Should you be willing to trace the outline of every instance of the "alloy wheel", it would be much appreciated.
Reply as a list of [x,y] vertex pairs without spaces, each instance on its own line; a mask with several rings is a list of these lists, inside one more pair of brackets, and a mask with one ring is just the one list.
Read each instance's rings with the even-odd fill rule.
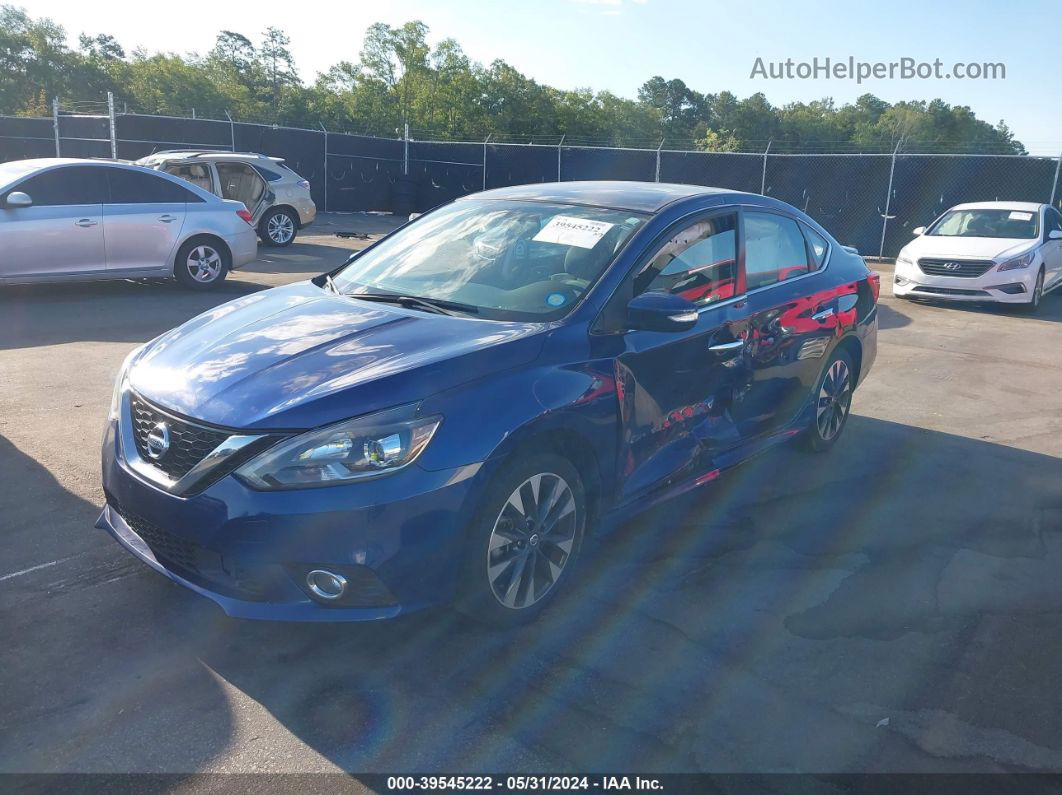
[[493,596],[506,608],[519,609],[530,607],[542,599],[556,583],[570,558],[577,530],[577,509],[575,497],[569,484],[561,477],[553,473],[539,473],[527,479],[513,491],[496,519],[488,544],[487,575]]
[[850,407],[852,392],[849,368],[843,359],[837,359],[830,367],[823,379],[818,396],[816,421],[818,432],[823,441],[830,441],[838,434]]
[[221,272],[223,263],[220,253],[210,245],[199,245],[192,249],[187,259],[186,264],[189,273],[194,280],[201,283],[208,283],[217,279]]
[[271,241],[282,246],[291,240],[294,234],[294,222],[290,216],[283,212],[279,212],[272,215],[267,222],[267,234]]

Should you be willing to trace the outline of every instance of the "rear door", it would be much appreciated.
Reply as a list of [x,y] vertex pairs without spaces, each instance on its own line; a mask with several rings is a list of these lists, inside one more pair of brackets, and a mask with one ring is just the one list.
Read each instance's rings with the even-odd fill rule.
[[[3,252],[0,256],[0,277],[92,274],[106,269],[102,212],[106,185],[102,166],[73,165],[54,168],[29,177],[0,195],[0,237]],[[25,193],[32,199],[32,207],[6,208],[7,194],[17,191]]]
[[1045,286],[1051,287],[1062,278],[1062,239],[1051,239],[1049,234],[1053,231],[1062,231],[1062,214],[1055,207],[1048,207],[1045,212],[1044,239]]
[[852,311],[859,293],[856,284],[823,289],[821,271],[829,257],[829,242],[808,226],[784,214],[759,209],[742,211],[745,275],[748,306],[748,334],[747,360],[751,368],[751,379],[733,410],[742,438],[751,439],[779,430],[791,424],[809,399],[817,381],[831,340],[835,337],[841,315]]
[[709,467],[713,453],[738,445],[740,438],[729,409],[745,378],[743,354],[747,336],[744,302],[736,297],[738,215],[732,210],[686,221],[648,256],[635,277],[634,296],[651,290],[681,294],[698,304],[698,322],[691,330],[675,333],[628,331],[624,336],[624,350],[616,358],[616,377],[620,406],[622,434],[619,467],[619,493],[624,501],[680,483]]
[[220,194],[222,198],[236,200],[242,202],[251,214],[253,225],[257,224],[267,206],[267,183],[258,171],[246,163],[231,161],[216,162],[216,168],[220,186]]
[[185,219],[187,202],[202,202],[198,196],[174,182],[147,170],[109,166],[106,170],[110,189],[109,201],[104,207],[104,220],[108,271],[128,271],[169,270]]

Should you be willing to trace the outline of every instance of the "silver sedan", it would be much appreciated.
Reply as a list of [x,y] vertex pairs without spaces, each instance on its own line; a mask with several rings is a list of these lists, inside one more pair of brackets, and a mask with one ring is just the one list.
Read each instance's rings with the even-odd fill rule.
[[150,169],[109,161],[56,158],[12,161],[0,165],[0,284],[60,280],[81,280],[171,277],[190,289],[209,289],[223,282],[228,271],[255,260],[258,242],[247,210],[241,202],[222,199],[183,180]]

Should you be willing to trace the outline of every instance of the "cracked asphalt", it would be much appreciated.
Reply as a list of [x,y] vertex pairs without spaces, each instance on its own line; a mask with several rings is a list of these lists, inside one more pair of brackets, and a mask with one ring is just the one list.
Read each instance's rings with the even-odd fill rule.
[[301,626],[236,621],[136,562],[93,525],[101,503],[98,445],[115,371],[129,349],[206,308],[240,294],[315,274],[343,260],[338,228],[383,233],[391,219],[366,216],[328,216],[290,249],[269,251],[215,295],[194,295],[168,284],[128,282],[7,288],[0,295],[0,772],[522,772],[946,772],[1062,770],[1062,370],[1062,295],[1046,296],[1042,314],[906,303],[890,296],[891,269],[884,265],[878,362],[856,397],[846,434],[831,454],[813,458],[788,448],[768,452],[695,494],[638,517],[586,546],[577,585],[533,626],[507,634],[489,630],[442,609],[374,625]]

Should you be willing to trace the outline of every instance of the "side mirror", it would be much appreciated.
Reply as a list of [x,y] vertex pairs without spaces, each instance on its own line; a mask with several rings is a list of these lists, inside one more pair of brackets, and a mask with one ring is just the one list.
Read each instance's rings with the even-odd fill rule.
[[4,204],[8,208],[24,208],[32,206],[32,198],[27,194],[20,191],[14,191],[9,193]]
[[1062,240],[1062,230],[1056,230],[1051,230],[1048,234],[1048,239],[1058,240]]
[[920,236],[924,234],[926,227],[924,226],[920,226],[912,229],[912,235],[916,236]]
[[696,305],[681,296],[663,292],[652,291],[640,295],[631,300],[627,307],[627,325],[629,329],[666,332],[680,332],[690,329],[697,323],[698,313]]

